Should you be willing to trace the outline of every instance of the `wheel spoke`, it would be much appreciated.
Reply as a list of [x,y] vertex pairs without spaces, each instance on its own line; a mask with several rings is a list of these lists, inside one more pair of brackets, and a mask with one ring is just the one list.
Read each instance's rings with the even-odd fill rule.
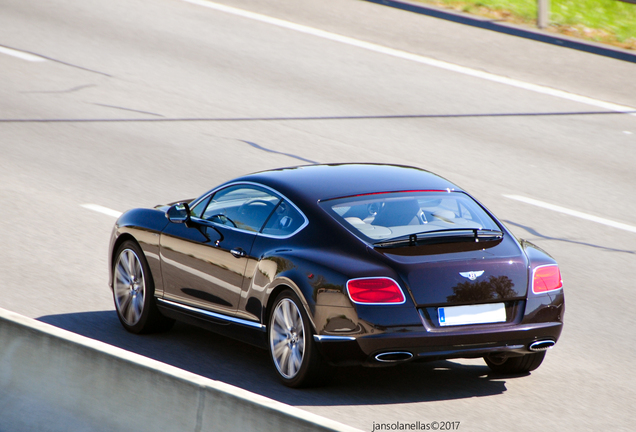
[[133,318],[135,322],[138,322],[141,316],[142,311],[143,307],[143,297],[139,295],[133,297],[132,307],[133,309]]
[[125,285],[129,285],[131,282],[130,276],[121,262],[117,262],[116,271],[116,282],[118,282]]
[[274,319],[274,324],[277,326],[276,329],[278,333],[285,333],[286,327],[286,325],[284,319],[282,310],[279,308],[275,310]]
[[297,342],[296,346],[297,346],[300,353],[301,359],[303,355],[305,347],[304,332],[301,327],[301,331],[297,334]]
[[292,322],[291,326],[294,331],[298,333],[301,333],[303,329],[302,322],[302,320],[299,314],[298,310],[294,310],[294,312],[291,316],[291,322]]
[[275,358],[280,360],[280,358],[282,358],[284,352],[287,348],[287,343],[284,339],[274,343],[273,352]]
[[300,368],[302,360],[302,355],[300,355],[298,347],[295,347],[291,352],[291,358],[289,364],[289,373],[291,374],[295,374]]
[[127,253],[127,257],[128,257],[127,261],[129,264],[129,270],[131,275],[137,276],[137,261],[136,257],[132,251],[128,250]]
[[121,283],[120,284],[118,280],[116,280],[113,288],[116,298],[122,298],[128,295],[129,294],[130,284],[128,283]]
[[122,293],[122,295],[117,297],[119,308],[122,312],[122,313],[128,309],[131,301],[132,300],[132,296],[130,296],[129,292],[124,292],[126,293]]
[[280,358],[280,367],[282,371],[286,371],[283,373],[289,377],[290,377],[294,376],[290,373],[289,369],[291,350],[286,346],[283,350],[282,354]]
[[141,281],[143,275],[141,267],[141,263],[139,261],[136,256],[135,256],[133,260],[132,261],[132,267],[133,273],[136,279],[136,280]]
[[120,257],[120,261],[122,264],[125,270],[128,275],[132,275],[133,273],[131,268],[130,257],[130,251],[128,250],[124,250],[126,251],[123,251]]
[[285,300],[282,304],[282,313],[284,322],[286,329],[291,330],[293,327],[290,308],[291,308],[289,300]]
[[128,323],[135,323],[134,316],[134,308],[135,310],[134,303],[134,298],[131,298],[131,301],[128,302],[124,313],[125,318]]

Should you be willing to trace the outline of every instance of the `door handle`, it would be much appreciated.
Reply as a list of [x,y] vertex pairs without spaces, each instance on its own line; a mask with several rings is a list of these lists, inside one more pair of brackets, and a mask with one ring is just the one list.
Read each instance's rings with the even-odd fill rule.
[[230,252],[234,257],[239,258],[246,256],[246,252],[240,248],[236,249],[231,249]]

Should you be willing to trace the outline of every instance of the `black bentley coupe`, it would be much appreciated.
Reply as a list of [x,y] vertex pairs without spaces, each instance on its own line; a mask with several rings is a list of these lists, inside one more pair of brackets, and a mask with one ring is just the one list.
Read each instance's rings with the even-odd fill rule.
[[333,365],[383,366],[412,361],[482,357],[494,372],[518,374],[535,370],[561,335],[564,312],[564,296],[559,268],[555,260],[537,246],[514,237],[486,208],[459,187],[430,172],[414,167],[371,164],[304,165],[255,173],[226,182],[195,199],[124,213],[116,222],[109,247],[110,284],[118,317],[128,332],[143,333],[168,330],[177,319],[268,349],[276,372],[285,385],[296,387],[320,384]]

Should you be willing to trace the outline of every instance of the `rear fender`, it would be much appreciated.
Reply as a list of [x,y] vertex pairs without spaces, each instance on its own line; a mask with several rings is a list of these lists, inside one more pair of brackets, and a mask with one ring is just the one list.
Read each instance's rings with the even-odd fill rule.
[[536,268],[547,265],[557,265],[557,261],[545,251],[531,242],[524,240],[519,241],[529,261],[528,272],[528,297],[523,323],[548,322],[563,322],[565,308],[564,291],[563,289],[537,294],[533,292],[531,286],[533,277],[533,273]]

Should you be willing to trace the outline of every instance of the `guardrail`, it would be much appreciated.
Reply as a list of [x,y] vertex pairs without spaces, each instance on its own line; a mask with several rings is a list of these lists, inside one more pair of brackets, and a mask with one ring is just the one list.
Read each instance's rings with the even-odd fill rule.
[[316,431],[361,432],[356,429],[224,383],[208,379],[133,353],[37,321],[0,308],[0,431],[129,431],[136,432],[153,431],[241,431]]

